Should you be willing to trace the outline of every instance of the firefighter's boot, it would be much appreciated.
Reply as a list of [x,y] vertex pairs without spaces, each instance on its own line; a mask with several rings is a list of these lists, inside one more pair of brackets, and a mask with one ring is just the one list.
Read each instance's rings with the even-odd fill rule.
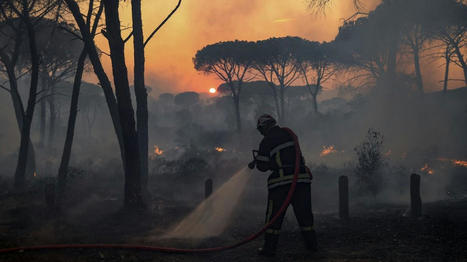
[[264,256],[270,257],[275,256],[276,249],[279,235],[277,234],[272,234],[266,233],[265,236],[265,241],[263,247],[258,249],[258,254]]
[[318,247],[317,241],[316,234],[314,230],[309,230],[307,231],[302,231],[302,235],[304,239],[305,245],[305,246],[308,250],[313,252],[317,251]]

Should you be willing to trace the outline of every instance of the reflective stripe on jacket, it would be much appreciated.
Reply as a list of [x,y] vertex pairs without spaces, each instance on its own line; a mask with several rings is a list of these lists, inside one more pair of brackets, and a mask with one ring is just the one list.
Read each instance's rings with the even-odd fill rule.
[[[257,168],[261,171],[271,170],[272,172],[268,179],[268,188],[270,189],[279,186],[289,184],[293,181],[294,168],[295,162],[295,148],[294,141],[290,134],[285,130],[277,126],[271,128],[271,129],[261,142],[258,154],[256,158],[257,162]],[[311,181],[309,174],[306,171],[304,160],[302,156],[300,156],[300,170],[297,182],[300,183],[310,183]]]

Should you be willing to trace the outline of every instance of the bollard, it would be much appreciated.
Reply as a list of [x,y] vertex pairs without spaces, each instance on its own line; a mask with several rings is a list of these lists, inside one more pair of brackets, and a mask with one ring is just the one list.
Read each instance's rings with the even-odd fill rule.
[[205,199],[206,199],[212,194],[213,186],[213,182],[211,178],[207,178],[209,179],[206,179],[205,184]]
[[420,193],[420,175],[414,174],[412,174],[410,180],[410,186],[411,206],[411,216],[414,217],[420,217],[422,212],[422,203]]
[[348,177],[346,176],[340,176],[339,179],[339,217],[344,220],[348,219],[349,217],[349,196],[348,181]]

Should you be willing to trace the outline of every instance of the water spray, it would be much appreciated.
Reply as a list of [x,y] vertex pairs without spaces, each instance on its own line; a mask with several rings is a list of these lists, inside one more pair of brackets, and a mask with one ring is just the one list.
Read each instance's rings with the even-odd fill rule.
[[240,200],[247,183],[250,180],[251,176],[245,167],[232,176],[229,180],[222,185],[218,189],[199,205],[175,227],[166,234],[161,237],[149,237],[148,240],[165,239],[169,238],[172,239],[176,238],[203,239],[220,235],[225,229],[231,221],[233,211]]

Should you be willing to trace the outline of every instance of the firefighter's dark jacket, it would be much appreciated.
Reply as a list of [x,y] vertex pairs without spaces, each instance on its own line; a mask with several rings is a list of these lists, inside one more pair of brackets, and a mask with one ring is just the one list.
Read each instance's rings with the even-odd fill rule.
[[[290,184],[293,180],[295,160],[296,156],[294,141],[291,135],[286,130],[281,128],[278,126],[273,126],[267,133],[261,142],[260,145],[258,154],[256,158],[256,165],[257,169],[264,172],[270,170],[272,171],[268,179],[268,188],[271,189],[278,186]],[[300,171],[298,175],[297,183],[311,183],[310,175],[306,172],[304,159],[300,155]]]

